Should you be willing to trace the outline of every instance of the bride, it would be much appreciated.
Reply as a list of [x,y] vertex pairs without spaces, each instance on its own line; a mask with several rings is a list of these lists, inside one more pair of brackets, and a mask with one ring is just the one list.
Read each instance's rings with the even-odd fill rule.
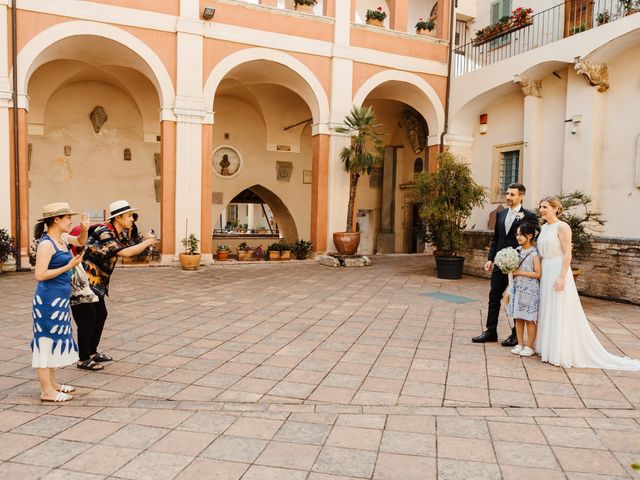
[[567,368],[573,367],[624,370],[640,370],[640,360],[615,356],[606,351],[592,331],[582,308],[570,267],[572,256],[572,241],[570,226],[557,217],[562,211],[560,200],[556,197],[546,197],[541,200],[539,207],[539,215],[546,221],[537,240],[537,248],[542,258],[542,276],[540,282],[540,300],[536,349],[544,362]]

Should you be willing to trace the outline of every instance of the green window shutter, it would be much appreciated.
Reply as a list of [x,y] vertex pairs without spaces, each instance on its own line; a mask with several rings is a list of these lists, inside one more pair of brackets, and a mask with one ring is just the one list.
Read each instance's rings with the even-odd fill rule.
[[500,7],[500,15],[498,19],[504,16],[510,16],[512,12],[512,1],[510,0],[501,0]]
[[489,23],[494,24],[499,20],[501,11],[501,5],[500,1],[495,1],[497,2],[492,2],[490,5],[490,19]]
[[502,192],[506,192],[508,185],[518,181],[520,166],[520,153],[519,150],[503,152],[502,157],[502,170],[501,174],[502,180]]

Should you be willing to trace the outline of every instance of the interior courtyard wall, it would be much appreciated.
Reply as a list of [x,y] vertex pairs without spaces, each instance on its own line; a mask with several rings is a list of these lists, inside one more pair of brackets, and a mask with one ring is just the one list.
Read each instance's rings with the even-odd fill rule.
[[[303,129],[298,126],[300,149],[299,153],[267,151],[267,134],[264,118],[248,103],[237,98],[229,96],[216,97],[216,122],[213,129],[213,151],[223,145],[233,147],[239,154],[243,162],[242,170],[235,176],[228,178],[222,178],[214,173],[212,177],[212,192],[222,192],[222,204],[213,204],[212,213],[213,228],[219,228],[219,219],[221,213],[235,196],[245,189],[257,184],[264,186],[278,196],[288,208],[295,221],[299,237],[308,240],[310,236],[311,184],[303,184],[303,170],[311,170],[312,142],[309,124]],[[270,112],[269,121],[276,125],[283,127],[300,121],[300,114],[306,118],[310,115],[308,110],[300,98],[290,93],[286,101],[291,108],[278,112]],[[293,166],[290,182],[276,180],[276,165],[278,161],[291,162]],[[229,133],[229,139],[225,139],[225,133]],[[279,112],[278,116],[272,115]]]
[[612,237],[640,238],[640,222],[630,220],[630,212],[640,211],[640,188],[635,183],[637,163],[640,162],[640,123],[637,116],[640,111],[640,72],[638,60],[640,56],[640,44],[636,46],[608,62],[611,88],[605,92],[605,104],[603,164],[600,169],[600,185],[599,208],[607,221],[606,235]]
[[[474,126],[473,135],[474,140],[470,150],[470,158],[464,158],[471,165],[473,175],[477,183],[490,190],[492,182],[492,168],[494,149],[496,145],[515,143],[523,141],[523,119],[524,109],[523,96],[519,88],[514,92],[506,94],[480,113],[488,113],[488,130],[486,134],[480,136],[478,123]],[[486,230],[490,212],[498,206],[499,202],[492,203],[489,199],[484,207],[475,209],[468,223],[469,228],[475,230]],[[456,149],[452,148],[452,153],[456,153]],[[526,162],[526,150],[524,160]]]
[[[155,181],[158,177],[155,172],[154,153],[160,153],[159,142],[145,142],[143,136],[142,117],[134,100],[123,91],[108,84],[92,81],[71,84],[56,92],[47,103],[44,120],[44,135],[29,135],[29,143],[32,144],[29,200],[31,232],[44,204],[60,201],[68,201],[75,210],[107,211],[110,203],[119,199],[126,199],[139,210],[140,218],[138,225],[141,234],[151,228],[160,231],[160,203],[156,202]],[[89,115],[97,104],[102,105],[109,117],[99,133],[95,133]],[[124,161],[124,148],[130,148],[132,161]],[[71,147],[70,155],[65,155],[65,146]]]

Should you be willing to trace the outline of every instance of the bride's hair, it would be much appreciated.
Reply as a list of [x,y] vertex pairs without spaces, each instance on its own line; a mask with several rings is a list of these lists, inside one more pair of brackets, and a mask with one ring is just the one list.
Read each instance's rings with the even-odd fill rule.
[[564,210],[564,209],[560,200],[559,197],[555,196],[546,196],[548,197],[544,197],[540,200],[539,205],[543,202],[547,202],[550,206],[557,209],[557,215],[560,215]]

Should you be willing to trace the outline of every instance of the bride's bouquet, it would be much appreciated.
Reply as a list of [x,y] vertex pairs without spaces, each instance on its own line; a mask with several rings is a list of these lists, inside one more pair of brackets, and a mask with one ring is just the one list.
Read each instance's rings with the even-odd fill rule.
[[509,274],[518,268],[520,263],[519,254],[515,249],[511,247],[507,247],[497,252],[494,261],[495,265],[505,274]]

